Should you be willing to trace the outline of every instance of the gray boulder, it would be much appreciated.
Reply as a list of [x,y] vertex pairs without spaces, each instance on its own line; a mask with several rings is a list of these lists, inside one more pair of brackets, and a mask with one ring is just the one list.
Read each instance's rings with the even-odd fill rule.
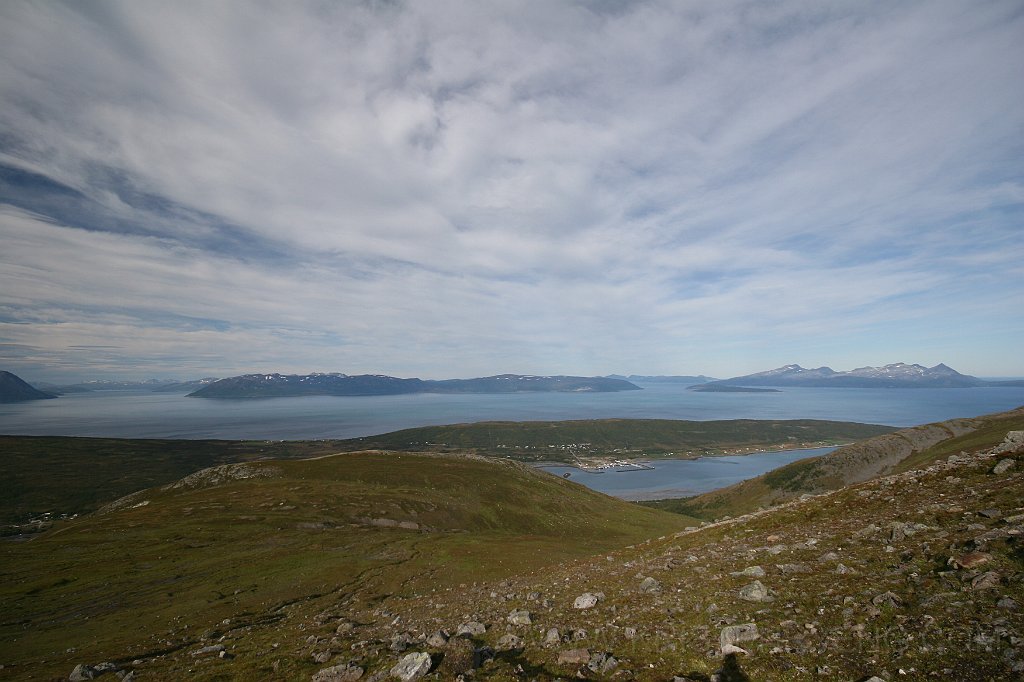
[[192,652],[192,656],[214,655],[226,650],[223,645],[218,644],[203,647]]
[[600,600],[596,594],[587,592],[577,597],[574,602],[573,608],[578,609],[585,609],[594,608]]
[[1015,464],[1014,460],[1008,458],[1000,460],[993,468],[992,471],[993,474],[999,475],[1003,474],[1014,466]]
[[390,675],[399,679],[405,682],[409,682],[420,678],[428,673],[432,665],[432,661],[429,654],[422,652],[411,653],[402,658],[390,671]]
[[652,593],[660,592],[661,586],[659,582],[652,577],[645,577],[641,583],[639,588],[641,592]]
[[355,682],[361,678],[364,673],[364,669],[353,664],[344,664],[325,668],[321,670],[312,676],[312,682]]
[[456,632],[456,637],[471,637],[485,634],[486,630],[486,626],[480,622],[474,621],[470,621],[459,626]]
[[429,636],[426,641],[426,644],[431,647],[438,648],[444,647],[447,643],[449,639],[448,633],[443,630],[438,630]]
[[605,675],[616,669],[620,663],[613,655],[603,652],[596,652],[591,655],[587,668],[592,672],[601,675]]
[[507,622],[514,625],[528,625],[532,624],[531,616],[528,610],[522,609],[516,609],[511,611],[507,618]]
[[83,682],[83,681],[95,679],[96,675],[94,668],[85,664],[77,664],[67,679],[71,682]]
[[729,575],[736,577],[752,577],[757,578],[765,576],[765,570],[760,566],[750,566],[741,571],[733,572]]
[[773,599],[769,594],[768,590],[759,580],[755,580],[754,582],[742,588],[739,592],[739,598],[747,601],[758,602],[764,602],[773,601]]
[[523,649],[523,640],[517,636],[512,634],[506,634],[500,638],[496,644],[496,649],[499,651],[508,651]]
[[759,636],[757,625],[753,623],[747,623],[736,625],[728,626],[722,629],[720,636],[720,645],[723,649],[728,645],[734,645],[741,642],[757,640]]

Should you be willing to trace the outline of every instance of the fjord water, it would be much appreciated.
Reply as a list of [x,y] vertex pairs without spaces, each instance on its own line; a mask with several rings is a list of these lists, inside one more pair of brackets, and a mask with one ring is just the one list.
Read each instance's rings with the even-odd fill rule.
[[0,433],[15,435],[65,435],[131,438],[302,439],[353,438],[419,426],[486,421],[541,421],[612,418],[709,420],[724,419],[821,419],[908,426],[960,417],[970,417],[1014,408],[1024,404],[1024,387],[925,389],[788,388],[778,393],[710,393],[689,391],[682,385],[648,384],[642,390],[613,393],[538,393],[445,395],[432,394],[362,397],[319,396],[287,398],[216,400],[142,391],[103,391],[66,395],[57,399],[0,405]]
[[804,458],[826,454],[836,448],[827,447],[760,453],[752,455],[708,457],[691,460],[660,460],[649,462],[649,468],[639,469],[588,471],[566,466],[544,466],[545,470],[557,475],[568,475],[571,480],[609,495],[632,501],[656,499],[686,497],[722,488]]

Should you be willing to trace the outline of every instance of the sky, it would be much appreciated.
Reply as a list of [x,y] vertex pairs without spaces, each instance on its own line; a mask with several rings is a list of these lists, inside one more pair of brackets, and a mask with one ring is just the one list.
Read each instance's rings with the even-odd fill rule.
[[8,1],[0,3],[0,367],[35,381],[220,377],[251,372],[346,372],[443,379],[498,374],[698,374],[733,377],[790,363],[841,370],[899,362],[939,364],[979,376],[1024,376],[1024,6],[1018,0],[615,2],[608,0],[496,0],[492,2]]

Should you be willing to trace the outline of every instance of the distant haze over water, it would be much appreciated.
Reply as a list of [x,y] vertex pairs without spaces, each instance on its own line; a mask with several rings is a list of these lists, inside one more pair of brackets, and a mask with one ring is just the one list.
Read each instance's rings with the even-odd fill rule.
[[140,391],[113,391],[63,395],[60,399],[0,405],[0,433],[24,435],[67,435],[135,438],[299,439],[354,438],[419,426],[484,421],[550,421],[576,419],[635,418],[703,420],[732,419],[822,419],[906,426],[1002,411],[1024,405],[1024,387],[917,389],[789,388],[777,393],[697,393],[674,384],[642,384],[644,390],[618,393],[538,393],[455,395],[427,394],[368,397],[309,397],[230,400],[207,400],[171,394]]

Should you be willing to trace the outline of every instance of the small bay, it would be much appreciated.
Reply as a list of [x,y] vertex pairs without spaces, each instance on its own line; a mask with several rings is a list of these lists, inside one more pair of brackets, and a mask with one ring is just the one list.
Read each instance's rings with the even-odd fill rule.
[[653,499],[686,497],[722,488],[759,475],[794,461],[831,452],[835,447],[765,452],[741,456],[704,457],[691,460],[666,460],[644,461],[645,469],[606,469],[594,471],[564,466],[544,466],[540,468],[555,475],[567,476],[570,480],[612,496],[631,501]]

